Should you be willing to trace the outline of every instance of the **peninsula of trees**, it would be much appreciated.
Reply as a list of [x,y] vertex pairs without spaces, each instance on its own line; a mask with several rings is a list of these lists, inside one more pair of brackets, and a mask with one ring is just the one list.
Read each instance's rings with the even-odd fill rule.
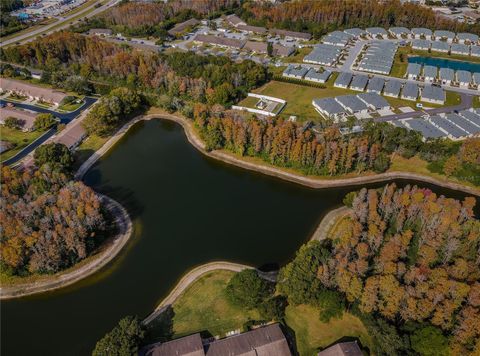
[[392,184],[380,189],[362,189],[344,200],[353,208],[350,216],[343,219],[329,236],[328,240],[311,242],[301,248],[295,259],[282,270],[278,290],[288,296],[289,303],[297,304],[302,303],[320,305],[323,311],[319,317],[327,319],[342,311],[347,306],[357,312],[375,339],[375,355],[409,354],[412,349],[422,355],[472,354],[480,352],[480,221],[474,217],[475,198],[466,198],[462,201],[438,196],[430,190],[407,186],[400,189]]

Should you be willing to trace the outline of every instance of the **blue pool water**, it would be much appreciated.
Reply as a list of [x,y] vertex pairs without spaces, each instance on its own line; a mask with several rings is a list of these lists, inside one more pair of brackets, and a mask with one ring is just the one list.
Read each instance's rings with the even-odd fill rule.
[[413,56],[408,58],[408,63],[414,63],[439,67],[448,68],[455,70],[464,70],[472,72],[480,72],[480,63],[476,63],[465,61],[452,60],[448,59],[427,57],[417,56]]

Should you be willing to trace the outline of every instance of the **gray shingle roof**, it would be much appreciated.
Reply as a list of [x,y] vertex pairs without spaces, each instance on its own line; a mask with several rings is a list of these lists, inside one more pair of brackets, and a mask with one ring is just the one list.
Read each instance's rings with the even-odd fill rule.
[[300,66],[296,66],[291,64],[289,64],[287,68],[284,70],[283,75],[289,76],[304,77],[304,76],[308,71],[308,69],[304,67]]
[[464,111],[459,112],[460,115],[468,120],[479,127],[480,127],[480,115],[472,111],[468,110],[464,110]]
[[381,96],[375,93],[362,93],[357,95],[359,99],[369,106],[375,109],[381,109],[386,108],[390,106],[387,100],[385,99]]
[[405,121],[408,126],[413,130],[415,131],[419,131],[425,138],[437,138],[444,137],[447,135],[430,123],[422,119],[410,119]]
[[351,81],[353,76],[351,73],[345,72],[341,72],[338,76],[334,84],[336,86],[348,87]]
[[358,28],[350,28],[352,29],[348,29],[344,30],[344,32],[350,35],[357,36],[355,37],[360,37],[366,35],[366,31],[362,29]]
[[451,46],[451,52],[455,54],[469,55],[470,53],[470,46],[463,44],[453,43]]
[[477,126],[472,123],[466,119],[456,114],[447,114],[446,117],[448,120],[465,131],[472,135],[476,134],[480,132],[480,127]]
[[475,34],[469,33],[457,33],[457,38],[460,40],[466,40],[472,42],[478,42],[479,38],[479,36]]
[[343,114],[346,112],[344,108],[333,98],[324,98],[320,99],[315,99],[313,100],[316,105],[323,111],[328,115],[331,116],[339,114]]
[[352,80],[350,86],[351,89],[359,90],[363,91],[365,88],[368,82],[368,76],[364,75],[355,75]]
[[422,99],[425,99],[439,101],[445,101],[446,95],[444,90],[440,87],[428,85],[425,85],[424,89],[422,91]]
[[334,45],[328,44],[317,44],[314,48],[308,55],[304,57],[304,62],[309,62],[326,65],[331,65],[337,61],[342,51],[340,47]]
[[448,42],[438,41],[432,41],[431,48],[432,51],[449,51],[450,47],[450,44],[446,43]]
[[471,48],[471,55],[474,56],[480,56],[480,46],[474,45],[472,45]]
[[310,68],[304,78],[304,79],[309,80],[319,81],[323,82],[327,81],[331,74],[331,72],[327,70],[325,70],[322,72],[318,71],[313,68]]
[[381,93],[385,84],[385,80],[383,78],[375,77],[371,79],[370,79],[368,84],[367,87],[367,92],[374,92]]
[[402,96],[408,98],[417,98],[418,94],[418,85],[414,83],[408,82],[403,86]]
[[385,84],[384,93],[384,94],[388,94],[392,95],[397,96],[401,93],[400,92],[402,85],[400,81],[391,79]]
[[392,33],[397,36],[402,35],[407,35],[411,33],[411,32],[408,28],[404,27],[392,27],[388,30]]
[[381,36],[386,36],[388,35],[387,31],[383,28],[377,27],[368,27],[370,28],[366,28],[366,32],[372,36],[383,35]]
[[412,48],[417,49],[424,50],[428,50],[431,46],[431,41],[429,40],[419,39],[416,39],[412,40]]
[[437,30],[433,32],[436,39],[442,38],[453,39],[455,38],[455,33],[451,31],[441,30]]
[[417,35],[421,35],[430,36],[432,35],[432,31],[430,29],[424,28],[412,28],[411,30],[412,34]]
[[442,80],[453,81],[454,79],[454,73],[455,73],[452,69],[441,67],[439,71],[439,78]]
[[367,105],[356,96],[354,95],[345,95],[341,96],[338,96],[334,99],[347,110],[351,112],[356,112],[368,109]]
[[463,70],[458,70],[456,73],[457,81],[460,83],[470,83],[472,80],[472,76],[471,72]]
[[459,128],[455,125],[446,119],[438,116],[434,116],[429,118],[430,121],[436,126],[444,130],[449,134],[455,138],[459,138],[464,137],[468,135],[467,132],[462,129]]
[[434,66],[426,65],[423,68],[423,76],[427,78],[436,78],[438,73],[438,68]]
[[422,66],[420,64],[414,63],[409,63],[407,67],[407,74],[410,75],[415,76],[419,76],[421,71]]

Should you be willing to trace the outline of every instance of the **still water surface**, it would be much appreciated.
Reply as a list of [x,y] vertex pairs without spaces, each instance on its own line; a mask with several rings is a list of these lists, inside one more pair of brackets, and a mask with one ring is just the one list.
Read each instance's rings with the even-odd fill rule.
[[459,70],[463,70],[471,72],[480,72],[480,63],[477,63],[465,61],[453,60],[441,58],[431,57],[416,56],[412,56],[408,58],[408,63],[414,63],[433,66],[441,68],[449,68],[455,71]]
[[[120,318],[126,315],[146,316],[186,271],[196,265],[215,260],[226,260],[259,266],[270,263],[282,264],[289,260],[300,245],[307,240],[323,216],[331,209],[339,206],[345,194],[356,187],[314,190],[224,164],[205,157],[189,144],[180,125],[165,121],[154,120],[136,124],[111,152],[94,166],[85,177],[86,183],[121,202],[128,210],[134,220],[135,232],[133,240],[121,256],[108,268],[83,282],[58,291],[1,303],[1,355],[88,355],[97,340],[115,325]],[[450,196],[461,198],[463,194],[418,183]]]

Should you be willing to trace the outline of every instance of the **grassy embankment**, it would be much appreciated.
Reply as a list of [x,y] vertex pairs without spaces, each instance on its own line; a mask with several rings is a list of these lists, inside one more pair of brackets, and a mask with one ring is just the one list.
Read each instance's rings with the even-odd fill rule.
[[[240,329],[245,330],[243,325],[249,321],[260,320],[260,316],[257,310],[247,310],[233,305],[226,299],[224,291],[227,284],[234,272],[218,270],[207,274],[192,284],[173,305],[172,309],[150,324],[149,341],[166,337],[176,338],[201,331],[204,335],[223,336],[229,331]],[[333,319],[327,323],[319,321],[319,311],[314,307],[303,305],[297,306],[288,306],[286,312],[286,325],[293,330],[300,355],[313,355],[316,350],[327,346],[343,337],[358,337],[364,345],[369,346],[371,342],[363,325],[359,319],[347,312],[341,318]]]

